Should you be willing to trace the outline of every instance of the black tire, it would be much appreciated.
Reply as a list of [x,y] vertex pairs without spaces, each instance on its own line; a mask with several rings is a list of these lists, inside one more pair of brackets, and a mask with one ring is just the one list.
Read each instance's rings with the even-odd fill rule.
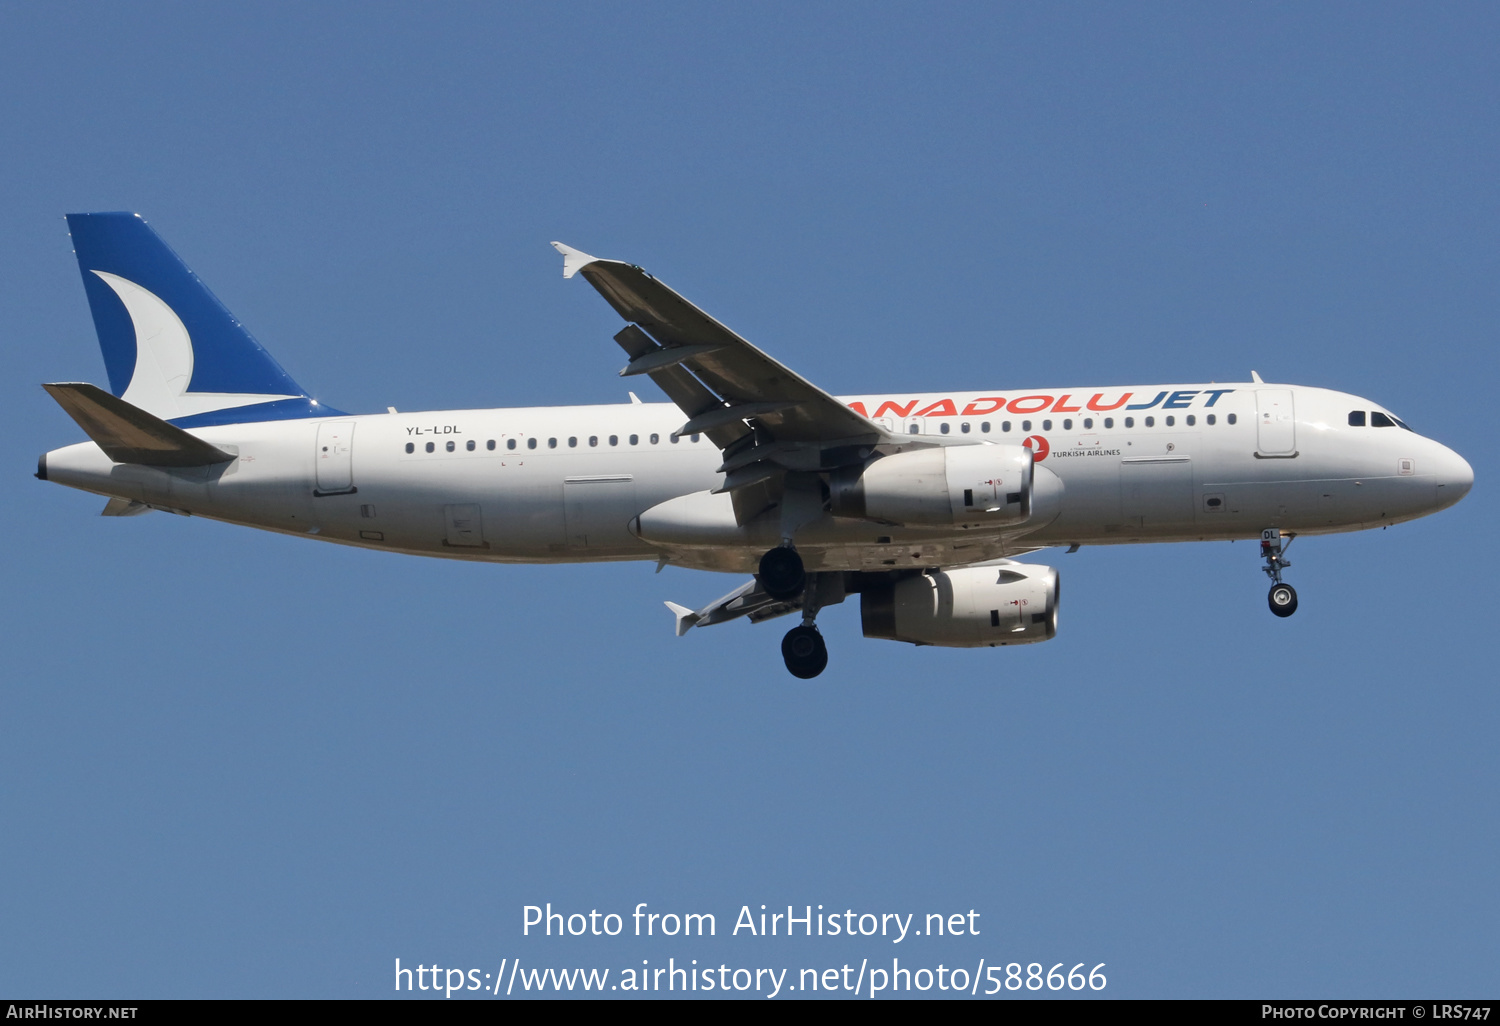
[[786,667],[792,675],[801,679],[812,679],[822,673],[828,662],[828,655],[825,643],[816,627],[802,625],[792,629],[784,636],[781,647]]
[[1290,617],[1298,609],[1298,597],[1293,587],[1283,583],[1272,586],[1268,595],[1268,604],[1272,613],[1279,617]]
[[779,547],[767,551],[760,560],[757,575],[763,588],[772,598],[782,601],[794,599],[803,592],[806,581],[806,575],[802,558],[793,548]]

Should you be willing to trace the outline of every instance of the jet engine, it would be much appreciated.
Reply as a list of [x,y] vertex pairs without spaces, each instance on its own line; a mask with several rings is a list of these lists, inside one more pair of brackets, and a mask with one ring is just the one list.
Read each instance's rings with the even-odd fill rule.
[[1059,587],[1057,570],[1046,566],[1007,562],[1002,564],[932,571],[863,589],[861,600],[863,636],[945,647],[979,647],[1034,643],[1050,639],[1056,634]]
[[837,516],[907,525],[945,526],[963,524],[1004,526],[1010,524],[1040,526],[1055,518],[1061,507],[1062,481],[1045,468],[1034,466],[1032,449],[1017,445],[978,444],[928,448],[877,457],[863,464],[835,471],[830,478],[831,510]]

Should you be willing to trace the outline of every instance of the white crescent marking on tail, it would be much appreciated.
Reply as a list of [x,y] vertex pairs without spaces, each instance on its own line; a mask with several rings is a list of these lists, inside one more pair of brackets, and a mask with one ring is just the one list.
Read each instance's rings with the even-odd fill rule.
[[98,270],[93,270],[119,297],[131,318],[136,336],[136,362],[130,382],[121,399],[166,420],[300,396],[272,394],[187,392],[194,365],[194,352],[189,332],[170,306],[153,293],[122,277]]

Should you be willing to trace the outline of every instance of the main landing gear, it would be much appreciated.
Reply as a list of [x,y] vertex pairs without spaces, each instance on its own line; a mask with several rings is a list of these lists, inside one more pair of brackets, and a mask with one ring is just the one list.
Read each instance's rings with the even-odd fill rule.
[[779,601],[788,601],[794,599],[803,592],[806,582],[806,574],[803,562],[797,551],[788,544],[768,550],[761,558],[758,569],[758,576],[761,585],[768,595]]
[[1284,618],[1292,615],[1298,607],[1298,599],[1295,589],[1282,581],[1281,572],[1290,567],[1291,563],[1282,556],[1290,546],[1293,535],[1283,536],[1279,529],[1266,529],[1261,532],[1261,554],[1267,565],[1262,568],[1272,582],[1268,597],[1269,608],[1274,615]]
[[822,673],[829,661],[825,642],[815,624],[815,618],[820,606],[819,599],[818,574],[809,579],[800,555],[788,544],[767,551],[761,558],[758,569],[758,577],[763,590],[777,601],[793,601],[801,597],[803,617],[800,625],[791,629],[783,638],[781,649],[786,667],[792,675],[801,679],[812,679]]
[[825,642],[816,626],[810,623],[805,623],[792,629],[784,636],[781,646],[783,657],[788,670],[792,675],[801,679],[812,679],[822,673],[828,662],[828,654]]

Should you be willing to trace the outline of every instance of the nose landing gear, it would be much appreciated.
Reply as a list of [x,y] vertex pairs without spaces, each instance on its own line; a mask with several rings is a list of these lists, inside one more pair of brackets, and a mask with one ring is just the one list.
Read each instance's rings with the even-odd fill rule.
[[1272,582],[1268,597],[1268,605],[1273,614],[1282,618],[1291,616],[1298,608],[1298,599],[1294,588],[1282,581],[1281,572],[1292,564],[1282,555],[1290,546],[1293,535],[1283,536],[1279,529],[1266,529],[1261,532],[1261,554],[1267,565],[1262,568]]

